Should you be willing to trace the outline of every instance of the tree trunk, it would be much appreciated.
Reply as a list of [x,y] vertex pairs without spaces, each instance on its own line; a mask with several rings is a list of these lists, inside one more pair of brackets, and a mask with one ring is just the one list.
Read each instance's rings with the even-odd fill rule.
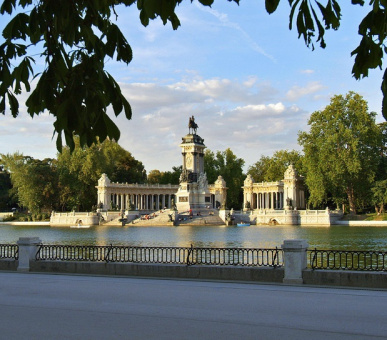
[[346,192],[347,192],[348,200],[349,204],[350,214],[356,214],[355,198],[354,191],[352,186],[348,186]]

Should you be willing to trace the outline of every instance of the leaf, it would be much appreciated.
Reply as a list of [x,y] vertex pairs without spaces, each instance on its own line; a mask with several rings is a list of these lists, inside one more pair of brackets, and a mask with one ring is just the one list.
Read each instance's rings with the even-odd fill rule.
[[277,8],[279,4],[280,0],[265,0],[265,5],[266,11],[270,14],[272,14]]
[[3,14],[2,15],[6,13],[11,14],[14,7],[15,9],[16,5],[15,4],[16,0],[4,0],[2,5],[1,6],[0,10],[0,14]]

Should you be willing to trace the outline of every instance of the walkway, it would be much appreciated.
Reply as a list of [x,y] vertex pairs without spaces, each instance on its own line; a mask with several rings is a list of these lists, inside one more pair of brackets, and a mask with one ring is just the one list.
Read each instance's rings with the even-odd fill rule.
[[299,287],[238,283],[167,280],[115,277],[81,276],[0,272],[0,330],[2,339],[279,339],[387,339],[387,291]]

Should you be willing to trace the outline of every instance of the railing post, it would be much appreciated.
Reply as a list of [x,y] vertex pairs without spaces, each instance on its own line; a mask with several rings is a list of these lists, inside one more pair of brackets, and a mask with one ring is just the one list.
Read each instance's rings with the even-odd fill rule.
[[284,240],[284,242],[281,246],[284,252],[284,265],[285,273],[283,283],[294,284],[303,284],[302,272],[307,266],[307,249],[309,245],[306,240]]
[[19,247],[19,253],[18,266],[17,271],[28,272],[30,269],[30,262],[31,260],[35,260],[36,253],[40,244],[41,244],[41,240],[37,237],[20,237],[17,243]]

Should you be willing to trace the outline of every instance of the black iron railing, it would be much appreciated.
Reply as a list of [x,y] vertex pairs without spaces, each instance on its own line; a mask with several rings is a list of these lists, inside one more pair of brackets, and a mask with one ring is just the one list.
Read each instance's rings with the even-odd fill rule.
[[18,260],[19,250],[19,249],[18,245],[12,244],[0,244],[0,259],[13,259]]
[[209,248],[183,247],[149,247],[111,246],[79,246],[57,245],[40,245],[35,260],[86,261],[119,262],[144,263],[181,264],[192,265],[223,265],[227,266],[231,265],[248,266],[261,266],[278,267],[283,266],[283,249],[228,248]]
[[387,271],[387,252],[377,251],[354,251],[332,250],[319,250],[315,249],[308,251],[309,255],[309,264],[310,268],[315,269],[344,270],[373,271]]

